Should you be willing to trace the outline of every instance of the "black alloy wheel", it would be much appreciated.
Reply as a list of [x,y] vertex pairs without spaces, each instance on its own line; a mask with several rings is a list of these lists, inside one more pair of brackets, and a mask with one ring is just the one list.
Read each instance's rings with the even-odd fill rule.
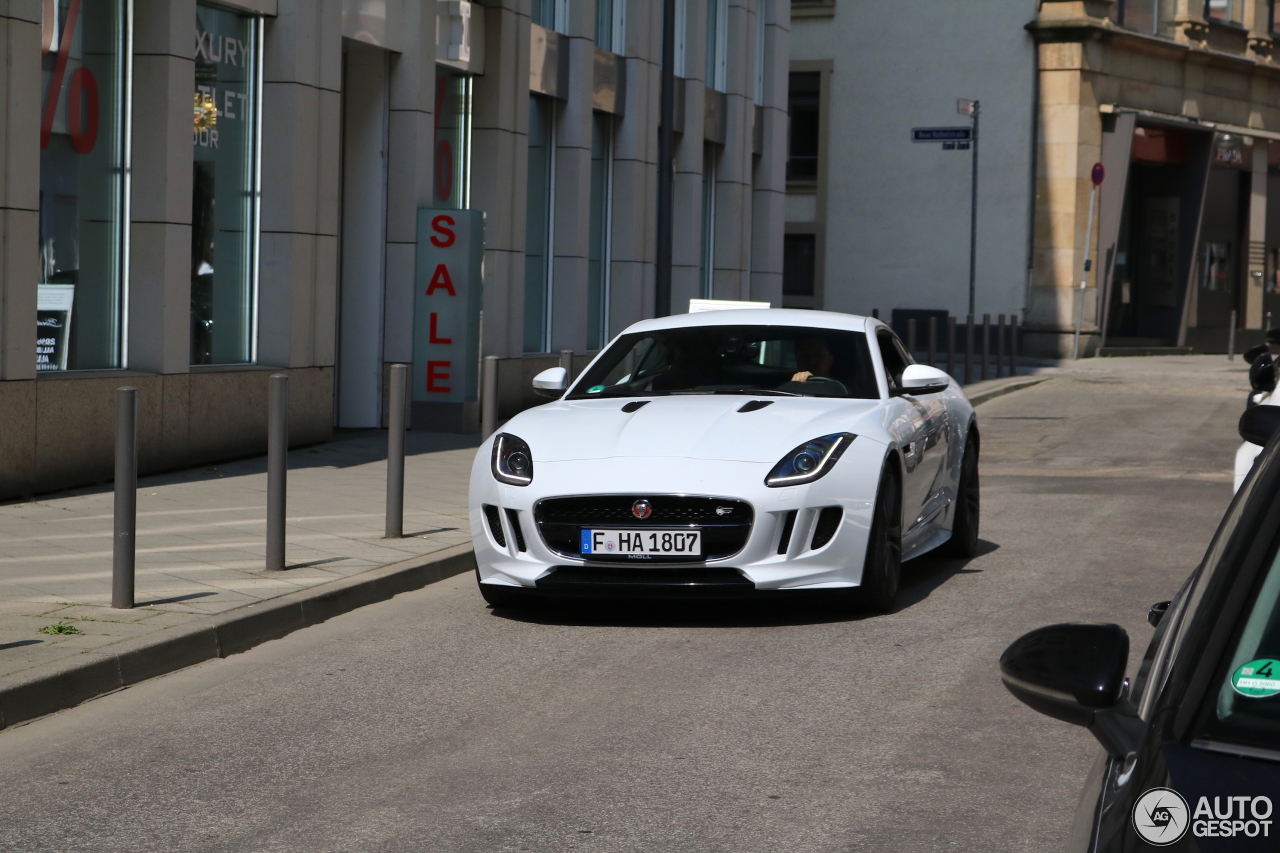
[[966,442],[957,491],[955,515],[951,537],[943,548],[945,554],[955,557],[971,558],[977,555],[980,517],[980,492],[978,462],[978,447],[975,434],[970,433]]
[[886,465],[881,476],[863,570],[862,585],[856,591],[855,599],[862,610],[880,613],[891,612],[895,606],[901,571],[901,500],[898,479]]

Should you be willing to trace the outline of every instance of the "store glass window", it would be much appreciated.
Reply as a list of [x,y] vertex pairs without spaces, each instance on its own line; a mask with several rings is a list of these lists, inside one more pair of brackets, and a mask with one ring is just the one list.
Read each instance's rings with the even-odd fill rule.
[[450,72],[441,67],[437,69],[436,123],[434,139],[435,159],[434,178],[437,208],[467,209],[469,205],[471,147],[472,95],[473,84],[470,76]]
[[555,168],[555,104],[553,99],[530,95],[529,112],[524,311],[524,351],[529,352],[547,352],[550,348],[550,315],[553,225],[553,179]]
[[815,295],[816,270],[816,234],[785,234],[784,242],[783,295],[789,296],[811,297]]
[[43,3],[39,199],[39,279],[37,291],[37,371],[125,367],[125,318],[127,270],[128,174],[128,84],[130,48],[126,0],[47,0]]
[[706,38],[706,56],[705,81],[707,86],[720,91],[725,89],[726,81],[727,28],[728,18],[727,0],[706,0],[707,15]]
[[532,22],[545,28],[563,32],[568,20],[568,4],[571,0],[532,0],[531,13]]
[[258,238],[260,89],[261,69],[261,19],[210,7],[197,6],[193,144],[193,209],[192,214],[191,363],[197,365],[250,363],[255,360],[256,297]]
[[1126,28],[1145,33],[1172,36],[1177,8],[1177,0],[1118,0],[1115,13],[1117,22]]
[[596,0],[596,44],[603,49],[619,54],[625,54],[625,0]]
[[791,72],[789,76],[788,107],[790,126],[788,157],[786,167],[787,181],[815,181],[818,175],[821,72]]
[[700,298],[709,299],[714,297],[715,224],[716,216],[716,189],[719,146],[710,142],[704,142],[704,155],[702,177],[702,197],[701,240],[702,248],[700,264]]
[[589,241],[588,254],[588,276],[587,345],[589,349],[598,350],[607,342],[609,335],[608,323],[611,246],[613,162],[613,116],[596,111],[593,115]]

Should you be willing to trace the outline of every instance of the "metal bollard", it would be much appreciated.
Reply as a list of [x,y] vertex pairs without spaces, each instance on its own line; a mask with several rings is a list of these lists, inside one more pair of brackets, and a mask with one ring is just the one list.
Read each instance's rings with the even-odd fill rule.
[[490,355],[483,357],[481,387],[482,394],[481,409],[481,441],[486,440],[496,432],[497,424],[498,384],[498,369],[499,357]]
[[565,369],[566,373],[566,387],[572,382],[573,376],[573,350],[561,349],[559,356],[559,366]]
[[403,536],[405,463],[405,433],[406,429],[408,366],[404,364],[392,364],[390,371],[390,392],[388,418],[388,440],[387,461],[385,539],[397,539]]
[[953,315],[948,315],[948,336],[947,365],[947,373],[954,377],[955,373],[956,335],[956,319]]
[[1010,376],[1018,376],[1018,345],[1019,323],[1019,318],[1016,314],[1011,320],[1010,351]]
[[274,373],[269,380],[267,491],[267,523],[266,570],[283,570],[285,566],[285,528],[289,406],[288,375]]
[[971,314],[967,315],[966,328],[966,341],[964,383],[966,385],[970,384],[972,380],[972,370],[974,351],[974,318]]
[[917,337],[916,333],[917,329],[916,319],[912,318],[908,320],[907,329],[907,346],[908,352],[912,359],[916,358],[917,347],[916,349]]
[[116,389],[116,421],[114,487],[114,523],[112,577],[112,609],[132,609],[135,604],[136,516],[137,480],[137,410],[138,392],[136,388],[127,386]]
[[937,318],[931,315],[928,322],[928,364],[931,366],[936,366],[937,343]]
[[995,355],[996,379],[1003,378],[1005,374],[1006,321],[1006,314],[998,314],[996,352]]
[[1230,324],[1228,330],[1228,361],[1233,363],[1234,359],[1237,316],[1237,310],[1233,309],[1230,316]]
[[990,314],[983,314],[982,346],[981,380],[985,381],[988,377],[988,372],[990,348]]

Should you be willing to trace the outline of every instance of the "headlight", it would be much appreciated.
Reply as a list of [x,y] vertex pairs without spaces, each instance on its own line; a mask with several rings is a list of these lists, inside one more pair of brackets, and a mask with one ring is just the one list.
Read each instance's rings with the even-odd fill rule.
[[531,452],[526,442],[516,436],[508,434],[499,434],[494,438],[492,457],[492,471],[495,478],[503,483],[519,486],[526,486],[531,483],[533,476],[533,465]]
[[857,436],[849,433],[838,433],[811,440],[789,452],[771,471],[765,480],[765,485],[771,487],[785,487],[813,482],[826,474]]

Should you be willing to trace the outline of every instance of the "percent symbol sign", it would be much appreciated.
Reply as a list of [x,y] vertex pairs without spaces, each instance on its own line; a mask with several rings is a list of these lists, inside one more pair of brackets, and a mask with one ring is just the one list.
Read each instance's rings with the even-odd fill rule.
[[[91,70],[82,66],[72,73],[68,86],[68,129],[73,148],[80,154],[87,154],[94,148],[99,126],[99,103],[97,82]],[[41,122],[40,148],[45,150],[48,146],[80,10],[81,0],[70,0]],[[56,22],[56,0],[44,0],[42,55],[46,55],[52,47],[53,33]],[[87,123],[82,118],[82,99],[87,99]]]

